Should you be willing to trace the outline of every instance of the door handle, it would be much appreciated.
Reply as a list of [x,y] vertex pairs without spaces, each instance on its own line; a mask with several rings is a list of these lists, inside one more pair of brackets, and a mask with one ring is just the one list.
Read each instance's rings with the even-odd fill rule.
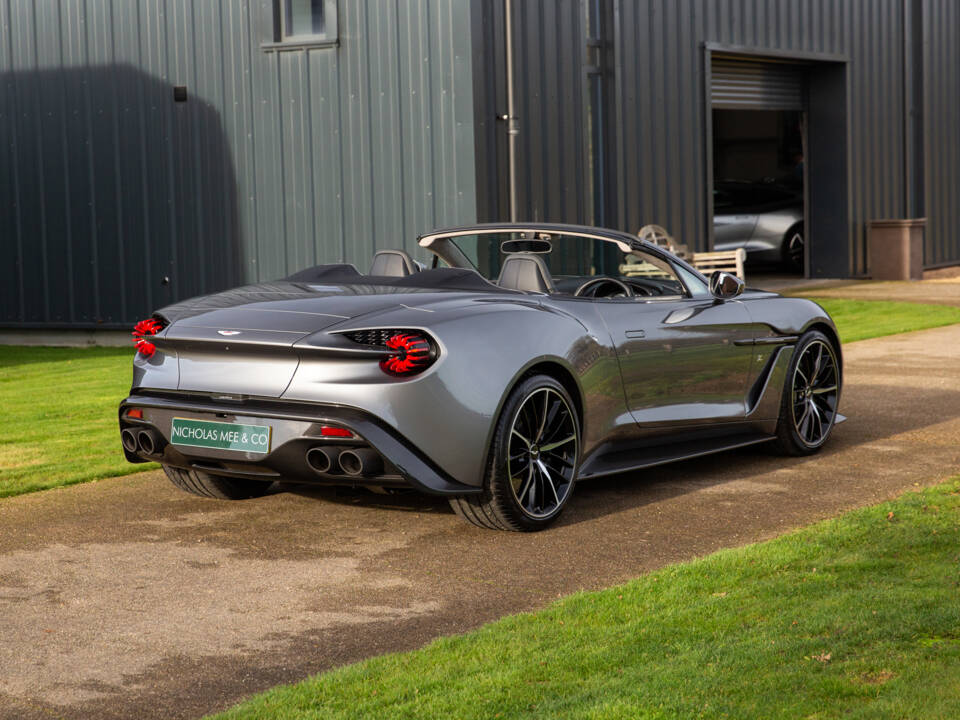
[[636,339],[640,339],[645,338],[645,330],[626,330],[625,334],[627,338]]

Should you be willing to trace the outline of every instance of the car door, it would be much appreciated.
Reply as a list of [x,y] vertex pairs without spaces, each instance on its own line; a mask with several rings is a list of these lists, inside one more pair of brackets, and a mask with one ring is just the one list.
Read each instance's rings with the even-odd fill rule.
[[741,420],[745,415],[745,398],[752,354],[750,343],[753,337],[752,321],[743,303],[738,300],[717,301],[713,296],[660,299],[632,298],[600,301],[600,313],[606,324],[616,349],[627,403],[635,421],[642,427],[697,424]]
[[758,221],[758,217],[755,212],[750,212],[744,201],[742,190],[725,188],[714,190],[714,250],[733,250],[745,246],[752,236]]
[[714,215],[714,250],[718,251],[738,249],[745,246],[752,237],[758,221],[758,216],[754,214],[733,214],[729,215]]

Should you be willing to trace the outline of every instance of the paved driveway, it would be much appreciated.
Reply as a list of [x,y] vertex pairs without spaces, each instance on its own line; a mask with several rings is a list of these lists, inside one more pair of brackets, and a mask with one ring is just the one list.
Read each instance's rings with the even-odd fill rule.
[[374,654],[417,647],[439,635],[461,632],[502,615],[535,608],[572,591],[609,585],[675,561],[766,538],[858,505],[877,502],[914,486],[934,483],[960,470],[960,325],[854,344],[846,349],[847,374],[842,409],[849,417],[825,452],[815,458],[783,460],[756,448],[579,486],[561,525],[545,533],[524,535],[483,531],[460,522],[441,501],[411,495],[396,499],[326,492],[291,492],[239,503],[208,501],[179,493],[157,472],[0,501],[0,718],[186,718],[221,709],[258,690]]

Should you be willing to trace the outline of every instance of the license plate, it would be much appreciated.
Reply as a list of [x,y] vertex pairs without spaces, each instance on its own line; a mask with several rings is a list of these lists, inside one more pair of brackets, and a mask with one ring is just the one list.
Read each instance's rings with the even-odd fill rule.
[[271,426],[249,425],[234,423],[209,421],[174,417],[172,421],[171,432],[171,443],[175,445],[260,453],[270,452]]

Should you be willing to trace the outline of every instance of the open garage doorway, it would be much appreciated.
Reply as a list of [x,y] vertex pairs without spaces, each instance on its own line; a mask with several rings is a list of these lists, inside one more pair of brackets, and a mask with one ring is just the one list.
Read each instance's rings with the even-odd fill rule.
[[746,249],[747,263],[751,270],[788,273],[800,276],[804,275],[804,113],[797,110],[764,110],[714,109],[713,114],[714,250]]
[[850,243],[845,59],[813,54],[766,56],[739,49],[736,56],[717,46],[707,46],[709,112],[707,125],[708,195],[712,250],[745,249],[749,273],[804,277],[848,277],[850,266]]

